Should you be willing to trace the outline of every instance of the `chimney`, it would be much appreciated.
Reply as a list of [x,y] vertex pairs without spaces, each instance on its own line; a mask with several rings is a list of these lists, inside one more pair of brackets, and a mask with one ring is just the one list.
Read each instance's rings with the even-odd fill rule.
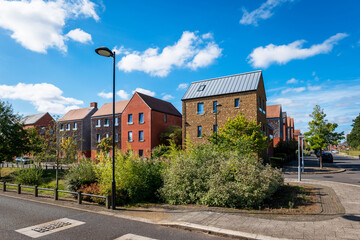
[[98,108],[97,107],[97,102],[92,102],[91,104],[90,102],[90,107]]

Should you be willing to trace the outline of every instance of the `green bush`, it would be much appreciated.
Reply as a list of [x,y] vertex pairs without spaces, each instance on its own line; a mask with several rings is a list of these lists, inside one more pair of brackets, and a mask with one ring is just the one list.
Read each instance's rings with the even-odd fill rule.
[[83,159],[78,163],[73,166],[64,177],[65,178],[66,186],[68,190],[76,192],[81,186],[85,185],[89,185],[96,182],[97,178],[95,170],[95,163],[91,160],[87,159]]
[[[162,167],[162,163],[154,160],[141,159],[131,154],[126,155],[118,151],[116,155],[116,174],[115,172],[117,203],[122,205],[124,204],[144,202],[158,202],[157,190],[162,186],[162,179],[161,175]],[[104,195],[111,193],[112,171],[112,159],[105,156],[100,156],[96,171],[101,192]]]
[[188,204],[192,203],[226,207],[241,208],[257,207],[265,199],[271,196],[283,182],[283,178],[279,170],[273,169],[269,166],[264,166],[255,159],[248,156],[244,157],[235,152],[218,150],[214,145],[208,144],[204,144],[184,153],[180,154],[171,161],[164,172],[164,185],[160,192],[165,201],[170,204]]
[[152,158],[157,159],[164,156],[169,152],[170,148],[171,147],[162,144],[156,147],[152,150]]
[[274,167],[278,168],[282,168],[284,164],[284,158],[280,157],[271,157],[270,159],[270,163],[271,167],[276,168]]
[[18,184],[29,185],[39,185],[42,183],[43,169],[41,168],[27,168],[25,169],[17,169],[14,173],[13,175],[15,180]]

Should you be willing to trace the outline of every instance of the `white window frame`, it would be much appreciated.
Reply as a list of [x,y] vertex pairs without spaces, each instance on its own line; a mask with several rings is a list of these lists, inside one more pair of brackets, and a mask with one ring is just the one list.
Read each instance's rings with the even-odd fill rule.
[[[128,142],[133,142],[133,132],[132,131],[128,131]],[[131,135],[131,139],[130,137]]]
[[73,129],[74,131],[77,130],[77,123],[75,121]]
[[99,134],[95,135],[97,136],[97,140],[96,138],[97,143],[100,143],[101,139],[101,135]]
[[95,120],[97,121],[96,127],[101,127],[101,119],[100,119]]
[[68,123],[66,125],[66,131],[70,131],[71,129],[71,125],[72,124]]
[[117,116],[115,119],[115,126],[118,126],[119,124],[119,118]]
[[[109,127],[109,119],[104,119],[104,127]],[[107,124],[106,122],[107,120]]]

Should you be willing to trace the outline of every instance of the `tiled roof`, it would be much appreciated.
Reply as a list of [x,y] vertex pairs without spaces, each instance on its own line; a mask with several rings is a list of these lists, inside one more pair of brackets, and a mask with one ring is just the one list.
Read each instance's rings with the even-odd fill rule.
[[296,129],[294,132],[295,137],[296,136],[301,135],[301,133],[299,129]]
[[295,119],[291,118],[291,127],[294,127],[294,120]]
[[270,105],[266,106],[266,118],[280,118],[281,114],[281,104],[276,104],[278,105]]
[[156,98],[146,95],[142,93],[137,92],[134,94],[138,94],[143,100],[151,109],[159,112],[166,113],[177,116],[182,116],[180,112],[169,102]]
[[[93,114],[92,117],[104,116],[108,115],[112,115],[113,111],[113,104],[112,102],[110,103],[106,103]],[[125,100],[123,101],[119,101],[115,102],[115,114],[117,114],[122,113],[127,104],[128,104],[129,100]]]
[[44,116],[48,113],[38,113],[40,114],[29,115],[24,117],[21,121],[24,125],[32,125],[34,124]]
[[290,117],[286,117],[287,125],[289,127],[291,127],[291,118]]
[[262,71],[256,71],[254,72],[244,73],[240,74],[222,77],[211,79],[201,81],[193,82],[188,89],[182,99],[183,100],[212,96],[219,95],[235,93],[249,91],[257,90],[262,74]]
[[64,115],[59,121],[64,121],[77,120],[81,120],[83,119],[90,114],[94,107],[86,107],[88,108],[84,108],[71,110]]

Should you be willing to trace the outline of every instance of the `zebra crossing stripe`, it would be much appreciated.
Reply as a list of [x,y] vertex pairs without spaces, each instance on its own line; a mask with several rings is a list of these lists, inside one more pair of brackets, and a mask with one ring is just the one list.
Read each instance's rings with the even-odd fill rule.
[[128,234],[124,235],[118,238],[114,239],[115,240],[158,240],[156,239],[150,238],[138,235],[132,234]]

